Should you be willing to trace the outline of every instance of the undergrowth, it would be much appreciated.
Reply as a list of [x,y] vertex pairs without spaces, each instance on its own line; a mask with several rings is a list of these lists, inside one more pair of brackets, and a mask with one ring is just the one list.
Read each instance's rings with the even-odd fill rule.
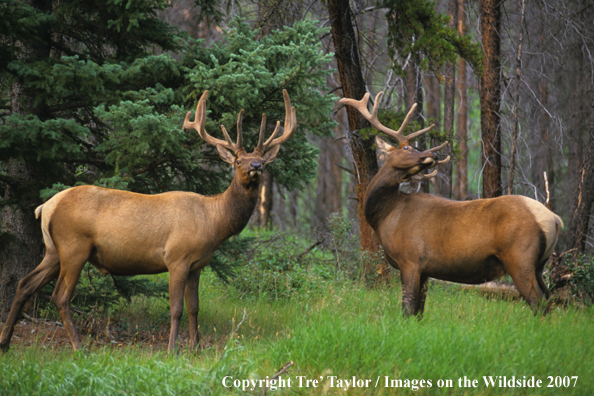
[[[251,242],[235,252],[235,275],[226,283],[212,271],[203,271],[200,286],[200,312],[201,352],[195,355],[186,347],[187,319],[184,313],[178,355],[166,356],[166,342],[154,345],[142,339],[117,340],[122,333],[169,331],[169,306],[163,288],[167,283],[167,274],[137,278],[145,288],[129,295],[120,294],[115,283],[108,293],[99,286],[98,279],[108,283],[114,280],[86,269],[73,302],[83,308],[82,314],[75,314],[79,328],[89,316],[108,318],[95,329],[99,333],[108,331],[115,344],[95,344],[96,334],[81,334],[87,349],[73,354],[70,347],[50,344],[40,335],[36,345],[28,346],[14,342],[9,352],[0,356],[0,395],[65,394],[94,395],[100,394],[207,395],[243,393],[244,381],[265,381],[252,386],[256,394],[265,394],[262,385],[283,367],[282,378],[290,379],[292,386],[274,390],[282,394],[350,394],[363,395],[390,394],[455,395],[579,395],[594,394],[594,337],[594,306],[555,306],[547,318],[534,317],[527,304],[522,300],[484,296],[453,284],[430,282],[425,313],[422,320],[402,318],[401,289],[398,281],[374,287],[373,275],[360,272],[364,256],[357,252],[352,226],[345,218],[335,217],[331,232],[322,242],[290,233],[247,232],[243,235]],[[574,280],[585,294],[593,278],[591,259],[584,259],[574,267]],[[486,386],[485,377],[498,379],[531,378],[541,380],[541,387],[516,387]],[[369,385],[360,387],[337,381],[354,379]],[[564,379],[576,377],[576,383],[565,387]],[[92,298],[88,296],[98,292],[106,293]],[[464,379],[472,380],[464,387]]]

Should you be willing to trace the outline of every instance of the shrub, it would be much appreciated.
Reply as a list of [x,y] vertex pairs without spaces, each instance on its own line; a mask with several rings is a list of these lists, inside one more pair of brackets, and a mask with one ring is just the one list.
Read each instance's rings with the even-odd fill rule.
[[572,294],[579,300],[588,305],[592,305],[594,298],[594,256],[588,256],[580,254],[575,257],[575,260],[571,260],[568,264],[568,268],[572,275],[570,283],[572,290]]
[[244,253],[245,263],[238,272],[232,283],[233,287],[239,292],[242,298],[263,298],[273,300],[294,297],[298,294],[302,296],[307,295],[321,291],[327,280],[332,278],[334,272],[329,264],[330,258],[322,252],[313,250],[319,243],[309,244],[307,240],[295,234],[281,234],[265,233],[256,237],[252,250]]

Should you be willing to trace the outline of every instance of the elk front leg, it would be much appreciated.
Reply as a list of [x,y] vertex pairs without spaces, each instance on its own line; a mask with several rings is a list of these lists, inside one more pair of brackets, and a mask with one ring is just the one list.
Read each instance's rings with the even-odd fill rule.
[[418,271],[412,270],[401,270],[401,280],[403,292],[402,304],[403,314],[406,318],[412,315],[417,315],[419,306],[418,304],[420,297],[421,275]]
[[170,334],[168,348],[168,354],[172,353],[175,349],[177,336],[178,336],[180,320],[183,313],[184,297],[184,292],[188,278],[189,270],[188,266],[182,264],[174,267],[175,269],[170,270],[169,290],[171,322]]
[[427,292],[428,290],[428,283],[429,277],[425,275],[421,275],[420,282],[420,289],[416,307],[416,315],[417,313],[419,319],[421,319],[423,315]]
[[194,350],[197,348],[199,342],[198,321],[197,319],[199,310],[199,296],[198,292],[201,269],[189,273],[185,288],[185,298],[189,320],[190,334],[190,341],[191,349]]

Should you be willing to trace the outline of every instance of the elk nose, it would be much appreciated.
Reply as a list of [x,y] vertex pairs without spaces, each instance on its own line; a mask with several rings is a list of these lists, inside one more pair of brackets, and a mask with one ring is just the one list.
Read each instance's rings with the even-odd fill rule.
[[255,162],[251,164],[251,168],[254,170],[260,170],[262,168],[262,164],[259,162]]

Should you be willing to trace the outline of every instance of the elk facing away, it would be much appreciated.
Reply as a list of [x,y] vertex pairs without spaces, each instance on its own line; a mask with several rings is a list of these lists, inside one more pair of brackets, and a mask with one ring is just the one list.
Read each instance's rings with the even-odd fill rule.
[[204,196],[189,192],[170,192],[154,195],[146,195],[91,186],[76,187],[61,192],[35,210],[36,216],[41,216],[41,224],[46,250],[45,256],[39,266],[20,281],[15,297],[0,340],[0,347],[7,351],[15,323],[25,303],[31,295],[52,280],[58,278],[52,298],[58,309],[74,349],[79,349],[81,342],[71,318],[69,303],[85,262],[90,262],[104,274],[124,275],[155,274],[168,271],[170,275],[169,285],[171,324],[168,352],[174,351],[185,296],[189,318],[191,347],[195,349],[198,344],[197,314],[199,306],[198,289],[201,270],[208,264],[217,248],[228,238],[241,232],[249,220],[257,201],[262,171],[265,165],[275,159],[282,144],[292,135],[296,127],[295,108],[291,106],[287,92],[283,91],[286,114],[284,134],[277,138],[280,122],[268,140],[264,141],[266,120],[263,114],[258,145],[251,154],[244,150],[242,140],[242,112],[238,113],[237,142],[233,143],[224,127],[225,141],[214,138],[205,131],[207,90],[198,103],[194,122],[189,122],[190,112],[185,116],[184,129],[195,128],[204,141],[216,146],[221,158],[232,165],[235,170],[233,181],[225,192],[214,196]]
[[369,184],[364,204],[365,216],[381,241],[388,263],[400,270],[403,290],[403,315],[423,315],[428,278],[472,284],[493,280],[507,273],[511,276],[520,293],[536,314],[542,307],[545,315],[552,301],[544,304],[552,295],[542,279],[543,268],[556,243],[562,223],[561,219],[537,201],[521,196],[504,196],[496,198],[459,202],[421,193],[407,194],[399,191],[399,184],[414,178],[418,180],[432,178],[438,171],[423,175],[424,170],[446,162],[450,159],[439,161],[435,152],[443,148],[446,144],[421,152],[415,150],[409,144],[410,140],[427,132],[432,127],[404,136],[402,132],[412,116],[415,106],[411,109],[399,130],[395,132],[379,123],[377,116],[377,108],[382,92],[376,98],[371,115],[367,108],[368,94],[360,101],[343,98],[340,102],[354,107],[380,131],[396,139],[400,147],[396,148],[376,136],[377,148],[386,155],[385,163]]

